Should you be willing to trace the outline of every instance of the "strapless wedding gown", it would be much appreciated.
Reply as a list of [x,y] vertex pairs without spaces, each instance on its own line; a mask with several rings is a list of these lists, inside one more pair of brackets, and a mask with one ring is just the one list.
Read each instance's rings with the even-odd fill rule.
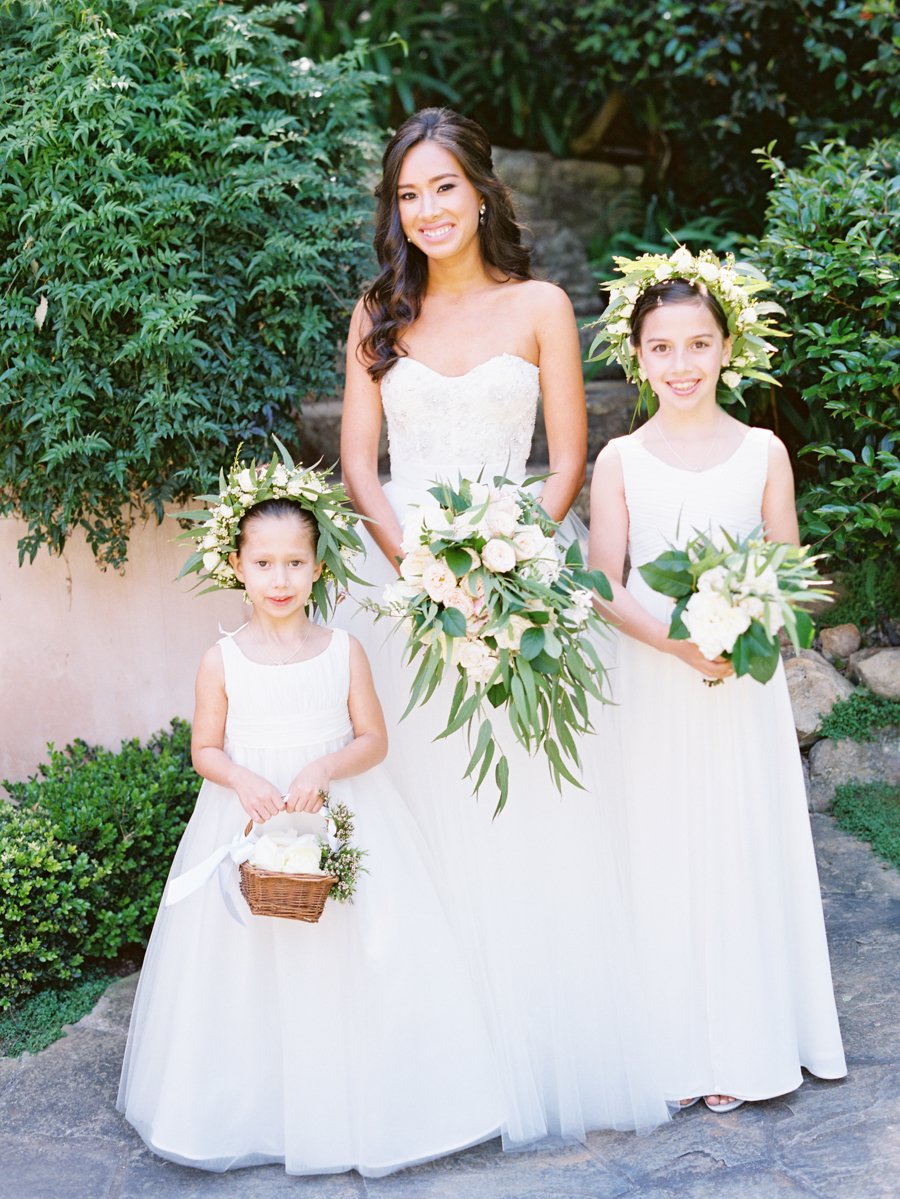
[[[397,574],[371,540],[367,539],[367,560],[358,570],[374,587],[358,590],[339,606],[336,621],[358,636],[367,651],[387,720],[390,746],[386,767],[421,828],[435,862],[435,881],[455,928],[488,1023],[503,1090],[503,1138],[507,1148],[554,1137],[581,1139],[591,1128],[648,1129],[669,1116],[645,1027],[644,1002],[633,965],[629,917],[623,903],[616,766],[600,760],[598,739],[585,737],[581,746],[586,792],[570,788],[561,797],[553,786],[543,757],[529,758],[515,742],[503,718],[491,718],[511,762],[510,794],[506,809],[493,820],[496,797],[489,782],[477,799],[463,776],[470,752],[464,731],[438,743],[434,739],[445,725],[452,682],[402,720],[414,672],[402,661],[403,638],[386,619],[376,622],[356,602],[359,596],[374,595]],[[524,480],[539,395],[539,368],[517,356],[502,353],[459,377],[446,377],[408,357],[397,362],[381,383],[389,437],[392,476],[384,489],[401,523],[409,508],[421,502],[435,479],[501,475]]]

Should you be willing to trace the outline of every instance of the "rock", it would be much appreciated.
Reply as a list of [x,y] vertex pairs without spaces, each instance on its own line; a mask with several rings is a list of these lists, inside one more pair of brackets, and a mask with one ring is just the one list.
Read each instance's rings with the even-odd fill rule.
[[816,742],[821,722],[838,700],[847,699],[855,688],[819,654],[812,651],[804,651],[785,663],[785,668],[796,730],[800,745],[806,747]]
[[852,654],[848,660],[846,669],[847,677],[855,683],[862,683],[862,677],[860,671],[861,664],[879,652],[879,646],[870,646],[869,647],[861,649]]
[[859,681],[875,694],[888,699],[896,700],[900,699],[900,647],[888,647],[886,648],[877,648],[874,653],[859,661],[856,666]]
[[820,634],[820,641],[823,655],[830,661],[839,660],[843,662],[848,660],[851,654],[859,650],[861,641],[859,629],[853,624],[843,624],[828,628],[824,628]]
[[833,802],[835,791],[840,784],[854,782],[883,782],[900,785],[900,728],[885,730],[873,742],[857,742],[846,739],[835,740],[821,739],[812,748],[809,755],[810,788],[809,793],[809,806],[812,811],[827,811]]

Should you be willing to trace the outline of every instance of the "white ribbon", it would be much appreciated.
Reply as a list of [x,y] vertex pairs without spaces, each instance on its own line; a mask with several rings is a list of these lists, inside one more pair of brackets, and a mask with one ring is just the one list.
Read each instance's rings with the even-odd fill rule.
[[237,833],[231,842],[216,849],[207,857],[177,878],[170,880],[166,891],[165,906],[172,906],[196,891],[213,877],[221,863],[230,857],[238,866],[249,858],[251,847],[257,838],[255,828],[249,834]]

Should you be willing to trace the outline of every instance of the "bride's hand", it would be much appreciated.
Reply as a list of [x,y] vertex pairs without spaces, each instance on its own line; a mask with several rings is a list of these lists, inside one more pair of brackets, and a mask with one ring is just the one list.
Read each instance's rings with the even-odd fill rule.
[[704,656],[694,642],[687,640],[667,640],[666,645],[666,651],[677,657],[687,665],[700,673],[706,678],[713,680],[723,679],[734,674],[734,669],[731,662],[722,657],[710,660]]

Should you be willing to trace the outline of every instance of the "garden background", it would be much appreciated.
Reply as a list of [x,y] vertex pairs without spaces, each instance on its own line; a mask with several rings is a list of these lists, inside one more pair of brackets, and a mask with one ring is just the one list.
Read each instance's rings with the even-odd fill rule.
[[[372,268],[367,234],[377,156],[388,129],[421,104],[448,103],[483,122],[530,221],[548,274],[575,284],[585,322],[603,306],[592,281],[609,274],[612,256],[688,244],[738,252],[768,274],[787,313],[778,387],[749,387],[740,416],[777,429],[795,457],[803,537],[828,554],[840,601],[821,621],[857,630],[819,642],[820,654],[790,662],[809,700],[797,728],[813,764],[839,742],[855,746],[862,789],[838,791],[848,819],[898,859],[900,610],[900,347],[896,338],[900,292],[900,23],[894,2],[646,3],[639,11],[611,2],[505,2],[249,4],[1,0],[0,15],[0,643],[3,664],[0,775],[11,780],[0,810],[0,1005],[32,1031],[34,1004],[102,985],[107,962],[133,961],[147,935],[171,852],[195,795],[185,725],[196,661],[218,630],[242,621],[236,596],[194,598],[175,578],[180,562],[173,514],[211,486],[237,445],[267,456],[273,432],[308,459],[334,453],[342,342],[352,303]],[[585,364],[593,399],[615,396],[614,419],[628,422],[630,395],[613,372]],[[830,805],[839,773],[828,763],[822,794]],[[566,204],[546,181],[571,180]],[[612,428],[598,419],[594,453]]]

